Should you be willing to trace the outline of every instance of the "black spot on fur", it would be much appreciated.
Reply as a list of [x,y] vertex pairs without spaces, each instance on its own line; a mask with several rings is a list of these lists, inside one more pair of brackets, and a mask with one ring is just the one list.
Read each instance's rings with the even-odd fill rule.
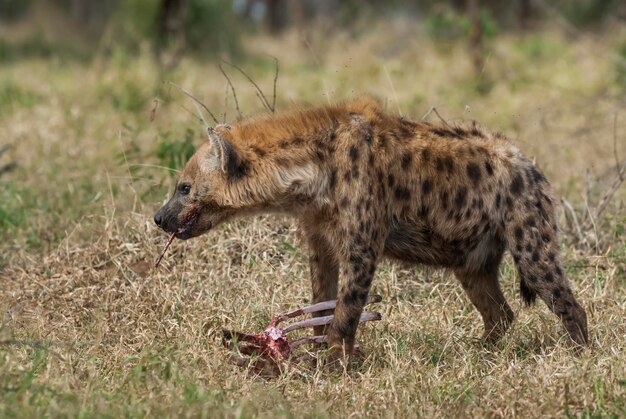
[[552,252],[548,254],[548,256],[549,260],[553,262],[555,259],[555,253],[552,253]]
[[530,170],[532,177],[536,183],[547,181],[545,177],[536,167],[532,166]]
[[430,160],[430,158],[431,154],[429,149],[428,148],[424,148],[421,153],[423,162],[426,163]]
[[428,206],[422,205],[419,212],[420,217],[424,218],[425,217],[428,215],[429,210]]
[[510,187],[511,191],[514,195],[518,195],[523,191],[524,187],[524,181],[522,176],[518,173],[517,172],[513,179]]
[[440,194],[440,198],[442,206],[442,207],[444,210],[448,208],[448,201],[449,195],[447,191],[445,191]]
[[546,282],[553,282],[554,278],[552,273],[551,272],[547,272],[544,277]]
[[393,187],[395,183],[395,178],[393,174],[389,174],[388,177],[388,185],[389,187]]
[[354,145],[350,147],[349,154],[351,161],[354,162],[358,159],[359,155],[359,153],[358,148]]
[[457,192],[455,198],[455,206],[457,210],[461,210],[463,207],[466,201],[467,189],[464,187],[460,187]]
[[452,158],[453,157],[447,156],[445,157],[437,157],[435,162],[436,168],[437,171],[441,172],[446,171],[450,173],[453,171],[454,167],[454,162]]
[[429,194],[431,192],[432,188],[432,181],[431,183],[430,179],[425,179],[422,183],[422,193],[425,195]]
[[412,153],[408,152],[407,152],[403,155],[402,159],[401,164],[403,170],[407,170],[410,167],[413,157]]
[[465,132],[462,128],[458,127],[451,129],[439,127],[433,129],[432,132],[436,135],[447,138],[458,138],[456,139],[462,138],[462,137],[465,133]]
[[532,261],[534,262],[538,262],[539,260],[539,253],[536,251],[534,251],[532,255]]
[[514,232],[516,240],[520,241],[523,240],[524,236],[524,233],[521,227],[516,227]]
[[291,142],[292,145],[297,146],[301,145],[305,142],[304,141],[301,137],[294,137]]
[[496,207],[498,210],[501,206],[501,195],[499,191],[496,195],[495,202]]
[[350,182],[352,177],[352,175],[351,171],[347,170],[349,171],[346,171],[344,175],[344,179],[346,182]]
[[480,182],[481,176],[481,171],[479,166],[475,163],[469,163],[466,168],[468,177],[470,178],[474,185],[474,186],[478,186]]
[[407,188],[399,186],[395,190],[395,198],[398,200],[409,200],[411,196],[410,192]]
[[331,171],[329,181],[329,187],[332,192],[335,189],[337,181],[337,169],[335,168],[334,167]]
[[259,147],[255,146],[251,146],[251,150],[258,156],[260,157],[264,157],[267,154],[266,151]]
[[561,290],[559,288],[555,288],[553,291],[553,296],[555,300],[556,300],[560,299],[561,295]]
[[340,203],[341,208],[347,208],[349,205],[349,201],[347,197],[343,197]]
[[485,169],[489,176],[492,176],[494,173],[493,168],[490,162],[488,161],[486,161],[485,164]]

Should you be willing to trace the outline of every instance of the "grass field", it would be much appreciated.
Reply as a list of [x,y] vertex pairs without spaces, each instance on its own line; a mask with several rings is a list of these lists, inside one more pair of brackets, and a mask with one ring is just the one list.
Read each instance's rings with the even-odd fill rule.
[[[0,417],[66,416],[103,417],[169,415],[191,417],[463,416],[526,417],[551,416],[626,417],[626,233],[625,186],[621,186],[600,218],[584,223],[616,176],[616,154],[626,159],[626,76],[619,64],[624,28],[569,38],[555,29],[524,36],[502,35],[489,43],[485,71],[476,82],[464,42],[434,41],[403,24],[357,34],[335,33],[329,42],[317,31],[305,47],[294,33],[279,39],[256,37],[243,40],[249,58],[241,64],[271,96],[274,65],[267,52],[281,60],[276,108],[287,109],[294,103],[327,104],[368,92],[378,97],[389,111],[419,119],[433,104],[447,120],[473,119],[508,136],[545,171],[559,195],[571,203],[582,223],[584,244],[571,233],[561,212],[562,245],[569,278],[589,317],[592,346],[577,358],[567,348],[567,337],[543,302],[531,309],[522,306],[512,262],[508,257],[501,268],[503,288],[517,316],[513,327],[497,348],[483,348],[481,319],[449,272],[383,263],[372,290],[383,296],[383,321],[361,327],[358,338],[366,355],[351,371],[341,374],[296,369],[271,382],[252,377],[228,362],[228,351],[220,345],[220,328],[259,331],[273,315],[309,302],[307,252],[291,219],[270,216],[232,222],[199,239],[174,243],[159,269],[151,267],[167,238],[152,225],[152,215],[172,191],[174,171],[202,140],[202,125],[188,112],[194,108],[168,80],[188,88],[222,118],[232,122],[237,117],[232,96],[225,102],[226,83],[214,63],[186,58],[174,72],[158,72],[147,50],[134,54],[114,49],[108,57],[85,61],[60,56],[23,58],[0,65],[0,144],[15,144],[0,162],[18,161],[20,167],[0,180]],[[233,71],[232,76],[244,115],[263,112],[252,87]],[[154,122],[148,120],[154,97],[160,99]]]

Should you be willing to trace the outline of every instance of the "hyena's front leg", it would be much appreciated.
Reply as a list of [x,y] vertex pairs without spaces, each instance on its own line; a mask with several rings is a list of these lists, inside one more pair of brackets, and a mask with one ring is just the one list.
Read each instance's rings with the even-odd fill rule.
[[[338,268],[338,260],[332,249],[330,240],[321,232],[307,232],[307,237],[309,248],[309,258],[311,279],[312,295],[312,304],[337,298],[339,269]],[[319,326],[314,328],[315,335],[325,335],[327,331],[325,326]],[[333,314],[333,310],[316,312],[312,315],[318,317]]]
[[383,237],[378,231],[375,235],[370,227],[369,232],[365,229],[357,229],[356,234],[352,229],[352,235],[344,236],[345,252],[340,252],[339,269],[341,284],[334,318],[328,331],[328,344],[335,351],[335,355],[350,355],[353,351],[359,319],[366,301],[379,257],[382,251],[382,244],[372,239],[374,237]]

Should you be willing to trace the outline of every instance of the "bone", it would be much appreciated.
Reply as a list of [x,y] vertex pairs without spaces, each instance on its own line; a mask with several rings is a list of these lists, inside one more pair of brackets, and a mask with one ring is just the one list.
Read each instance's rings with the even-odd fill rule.
[[[327,310],[331,310],[335,309],[337,304],[337,300],[329,300],[308,306],[286,313],[280,315],[275,318],[274,324],[276,325],[285,320],[297,317],[303,315],[303,314],[314,313]],[[367,298],[365,305],[382,302],[382,297],[379,295],[372,295]]]
[[[318,317],[304,320],[290,324],[281,330],[286,334],[294,330],[310,327],[321,326],[327,325],[331,323],[335,315],[330,315],[328,316]],[[367,312],[363,312],[360,317],[359,322],[374,321],[379,320],[382,318],[380,313]]]

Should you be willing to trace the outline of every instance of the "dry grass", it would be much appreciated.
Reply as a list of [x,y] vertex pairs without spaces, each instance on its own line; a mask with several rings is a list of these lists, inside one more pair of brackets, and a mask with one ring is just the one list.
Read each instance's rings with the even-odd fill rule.
[[[133,58],[118,50],[110,60],[98,60],[88,65],[27,59],[0,68],[0,85],[10,83],[37,100],[19,102],[8,112],[0,113],[0,137],[16,143],[11,156],[22,168],[1,180],[0,309],[4,315],[0,332],[0,411],[5,416],[241,416],[523,416],[626,416],[626,300],[624,263],[626,259],[624,186],[618,192],[602,220],[596,220],[597,245],[579,250],[566,235],[563,246],[570,279],[589,316],[592,347],[577,358],[571,354],[558,323],[541,302],[535,309],[522,308],[511,261],[501,267],[503,287],[518,316],[513,328],[498,348],[484,348],[478,340],[482,327],[479,316],[449,273],[383,263],[373,289],[384,297],[383,321],[366,325],[359,333],[367,357],[348,374],[330,375],[322,371],[304,372],[304,379],[290,374],[270,382],[251,378],[227,362],[227,351],[220,345],[220,328],[258,331],[272,315],[308,302],[308,270],[304,246],[291,219],[264,217],[230,223],[202,238],[175,244],[157,271],[151,265],[167,239],[151,223],[152,213],[166,197],[172,179],[158,165],[154,149],[167,130],[179,138],[188,126],[202,128],[180,105],[191,107],[177,91],[163,88],[147,52]],[[314,35],[311,48],[301,48],[296,37],[247,40],[248,50],[268,52],[281,60],[278,108],[283,110],[293,101],[321,104],[369,91],[387,101],[389,110],[418,118],[433,104],[448,118],[473,118],[512,137],[525,153],[535,157],[559,192],[583,210],[588,168],[605,185],[615,173],[613,119],[616,111],[620,121],[618,151],[626,158],[623,88],[614,84],[612,56],[620,32],[569,40],[548,31],[530,39],[502,36],[492,46],[484,78],[495,81],[485,94],[477,94],[464,44],[436,44],[402,26],[381,28],[357,39],[338,33],[329,45]],[[189,88],[217,113],[223,112],[225,83],[216,66],[187,60],[167,79]],[[273,71],[271,59],[261,58],[246,65],[261,85],[271,92]],[[233,74],[242,110],[252,113],[261,108],[250,86]],[[148,117],[155,94],[163,100],[153,124]],[[236,116],[231,98],[226,119]],[[601,191],[592,189],[589,197],[596,200]]]

